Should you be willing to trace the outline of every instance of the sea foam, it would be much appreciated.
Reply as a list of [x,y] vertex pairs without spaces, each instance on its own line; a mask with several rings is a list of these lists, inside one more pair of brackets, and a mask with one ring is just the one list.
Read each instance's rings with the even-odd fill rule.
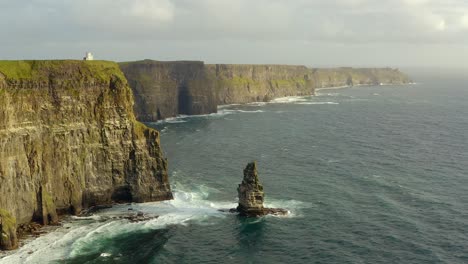
[[[174,187],[174,199],[169,201],[143,203],[121,204],[102,210],[91,216],[83,217],[72,216],[65,220],[62,226],[33,240],[4,258],[0,259],[0,263],[41,263],[58,262],[84,255],[95,255],[101,258],[110,258],[115,257],[99,242],[106,241],[112,241],[114,237],[125,234],[160,229],[173,225],[180,225],[184,226],[190,223],[201,225],[209,225],[217,218],[228,218],[231,214],[219,210],[234,208],[238,205],[235,198],[231,201],[214,201],[208,199],[210,194],[220,192],[216,189],[202,185],[191,187],[175,182]],[[271,199],[264,204],[268,207],[279,207],[287,209],[290,213],[287,217],[295,217],[300,216],[300,209],[306,207],[304,203],[297,201],[277,200]],[[155,218],[139,222],[133,222],[118,217],[124,215],[134,214],[142,211],[145,215],[154,216]]]

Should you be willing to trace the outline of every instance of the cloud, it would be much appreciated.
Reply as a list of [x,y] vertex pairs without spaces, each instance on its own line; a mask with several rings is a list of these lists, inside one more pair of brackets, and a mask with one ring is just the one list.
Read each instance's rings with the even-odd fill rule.
[[[321,57],[311,49],[329,49],[323,54],[341,54],[344,60],[346,54],[356,53],[363,59],[371,46],[377,49],[401,49],[405,46],[418,47],[426,46],[426,49],[411,48],[413,54],[435,47],[439,50],[444,46],[453,51],[453,45],[468,46],[468,1],[464,0],[254,0],[64,0],[28,0],[20,1],[0,0],[0,24],[9,26],[0,27],[0,43],[6,54],[54,54],[60,47],[66,55],[66,50],[99,49],[101,54],[154,54],[158,56],[169,54],[181,54],[185,56],[192,54],[202,54],[206,57],[217,58],[226,49],[263,49],[262,52],[250,53],[246,59],[263,56],[265,62],[268,51],[270,57],[293,51],[303,54],[314,54]],[[235,54],[233,59],[242,58],[242,51]]]
[[159,21],[171,21],[174,16],[174,7],[172,3],[168,0],[161,0],[157,1],[151,0],[133,0],[129,3],[127,0],[125,4],[129,4],[128,12],[125,8],[123,13],[128,16],[138,18],[143,18],[148,20]]
[[120,31],[124,32],[129,30],[134,31],[136,25],[145,30],[149,28],[157,28],[171,23],[174,19],[175,7],[172,1],[168,0],[81,0],[70,2],[68,10],[76,23],[80,25],[84,25],[102,30]]
[[[468,2],[461,0],[330,0],[326,1],[312,0],[196,0],[82,0],[78,1],[66,0],[31,0],[26,4],[16,4],[6,1],[2,13],[9,12],[9,14],[0,14],[0,21],[6,24],[12,24],[13,14],[20,17],[26,23],[17,23],[21,33],[33,33],[40,31],[47,34],[60,33],[65,27],[82,39],[91,40],[100,36],[115,39],[129,37],[139,40],[186,40],[191,41],[221,39],[233,39],[254,41],[271,40],[286,41],[290,40],[339,42],[346,41],[360,42],[364,41],[375,42],[385,41],[404,42],[443,41],[449,39],[460,39],[459,31],[467,29],[466,13],[460,14],[460,10],[468,10]],[[11,21],[5,21],[9,16]]]
[[465,29],[468,29],[468,14],[467,14],[463,16],[462,16],[460,20],[461,27]]

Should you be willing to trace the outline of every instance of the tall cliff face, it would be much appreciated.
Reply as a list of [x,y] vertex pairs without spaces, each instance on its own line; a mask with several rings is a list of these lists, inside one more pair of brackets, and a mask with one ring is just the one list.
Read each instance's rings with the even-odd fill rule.
[[172,199],[167,173],[167,162],[161,152],[158,132],[136,121],[133,111],[133,98],[132,93],[123,74],[116,63],[99,61],[0,61],[0,232],[1,230],[0,248],[15,248],[14,231],[17,225],[36,220],[46,224],[57,221],[57,215],[61,213],[78,213],[84,208],[96,205],[127,201],[143,202]]
[[245,103],[257,101],[267,101],[277,97],[308,95],[314,94],[316,88],[321,88],[342,86],[365,85],[377,85],[381,83],[392,84],[402,84],[411,82],[409,78],[398,70],[389,68],[346,68],[312,69],[304,66],[282,65],[232,65],[219,64],[215,65],[206,65],[208,71],[215,77],[216,83],[216,88],[219,104]]
[[384,68],[365,68],[361,69],[349,68],[314,69],[303,66],[283,65],[230,65],[224,64],[206,65],[202,62],[179,61],[175,62],[163,62],[144,60],[144,61],[120,63],[121,68],[127,78],[136,98],[135,111],[139,120],[151,122],[183,114],[189,115],[213,113],[217,111],[217,105],[223,104],[246,103],[260,101],[267,101],[279,97],[309,95],[314,94],[316,88],[320,88],[341,86],[389,84],[401,84],[411,82],[408,77],[396,69]]
[[155,121],[179,115],[191,115],[213,113],[217,111],[217,107],[216,96],[213,84],[213,78],[208,75],[203,62],[191,61],[163,62],[149,60],[121,63],[119,64],[134,92],[136,101],[135,110],[137,117],[140,121]]
[[266,65],[235,65],[218,64],[214,65],[206,65],[207,70],[215,78],[218,104],[246,103],[258,101],[268,101],[274,98],[288,96],[313,94],[314,90],[314,84],[311,78],[309,69],[304,66]]
[[397,85],[410,83],[412,81],[408,76],[397,69],[387,68],[357,68],[343,67],[341,68],[314,68],[310,69],[311,75],[315,88],[337,87],[342,86],[368,85],[391,84],[395,84]]

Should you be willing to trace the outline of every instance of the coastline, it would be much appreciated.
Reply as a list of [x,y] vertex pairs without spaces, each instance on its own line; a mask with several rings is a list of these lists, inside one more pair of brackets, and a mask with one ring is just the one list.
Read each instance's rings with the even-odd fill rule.
[[374,86],[393,86],[391,85],[400,86],[405,86],[417,84],[418,83],[413,82],[409,82],[407,83],[397,83],[399,84],[389,83],[371,84],[362,84],[352,85],[340,86],[330,87],[316,88],[315,91],[328,90],[344,89],[349,88],[355,87]]
[[[354,86],[338,86],[334,87],[328,87],[320,88],[316,88],[314,94],[315,96],[315,92],[323,90],[333,90],[342,89],[351,88]],[[371,85],[355,85],[358,86],[373,86]]]

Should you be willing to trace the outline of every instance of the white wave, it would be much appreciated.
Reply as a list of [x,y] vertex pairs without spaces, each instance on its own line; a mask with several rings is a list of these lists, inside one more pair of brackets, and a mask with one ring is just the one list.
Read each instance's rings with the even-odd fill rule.
[[325,96],[339,96],[342,94],[338,93],[316,93],[316,97]]
[[185,123],[189,121],[186,119],[197,118],[216,117],[225,116],[223,115],[231,114],[232,112],[224,110],[220,110],[216,113],[207,114],[199,115],[179,115],[176,117],[167,118],[156,122],[150,122],[150,124],[157,125],[165,124],[167,123],[171,124],[180,123]]
[[92,215],[90,216],[71,216],[70,218],[73,220],[93,220],[98,221],[102,219],[102,217],[98,215]]
[[188,122],[186,120],[178,119],[173,119],[171,120],[165,120],[164,124],[165,123],[172,123],[170,124],[179,123],[184,123]]
[[262,110],[244,110],[236,109],[218,108],[218,109],[217,113],[206,114],[200,115],[180,115],[176,117],[169,118],[155,122],[150,123],[158,125],[168,123],[172,124],[179,123],[184,123],[188,122],[188,119],[205,118],[216,118],[220,117],[237,113],[258,113],[265,112]]
[[[324,90],[328,90],[343,89],[352,87],[348,85],[344,85],[342,86],[337,86],[327,87],[319,88],[315,89],[316,93],[318,91]],[[356,86],[358,86],[357,84]]]
[[244,113],[262,113],[265,111],[261,110],[234,110],[235,112]]
[[224,110],[218,110],[217,113],[206,114],[202,115],[194,115],[186,117],[188,118],[198,118],[215,117],[221,117],[226,115],[231,114],[231,112]]
[[294,200],[284,200],[272,199],[268,199],[264,202],[265,207],[274,208],[282,208],[286,210],[288,210],[288,214],[283,216],[273,216],[276,217],[284,217],[289,218],[302,217],[302,212],[301,214],[302,209],[306,208],[310,208],[312,206],[311,204],[300,201]]
[[250,102],[252,103],[247,103],[248,106],[257,106],[259,107],[267,105],[267,102]]
[[295,104],[304,105],[337,105],[340,103],[336,102],[299,102]]
[[[220,211],[220,209],[228,209],[237,207],[235,199],[231,201],[212,201],[208,199],[211,193],[220,192],[213,188],[202,185],[192,188],[175,182],[174,187],[174,200],[137,204],[121,204],[98,212],[94,215],[89,217],[70,217],[68,222],[64,222],[63,226],[32,241],[0,260],[0,263],[45,263],[66,261],[68,259],[85,254],[95,254],[100,257],[112,259],[114,256],[106,249],[104,244],[98,241],[111,240],[119,235],[129,233],[148,230],[162,229],[172,225],[187,225],[191,223],[204,226],[216,224],[216,219],[230,217],[230,213]],[[265,206],[285,208],[292,213],[285,217],[294,217],[300,215],[300,208],[306,207],[304,203],[298,201],[268,200]],[[159,217],[140,222],[132,222],[114,216],[127,215],[142,211],[145,215]]]
[[0,260],[0,263],[46,263],[63,260],[67,255],[67,251],[78,238],[94,229],[101,224],[97,223],[88,223],[82,226],[70,223],[66,223],[61,227],[50,233],[43,235],[36,239],[28,243],[12,254]]
[[157,121],[158,122],[148,122],[148,124],[155,125],[167,124],[176,123],[184,123],[188,121],[182,120],[186,117],[184,116],[178,116],[176,117],[172,117]]
[[307,100],[306,96],[290,96],[286,97],[283,97],[274,99],[269,102],[271,103],[289,103],[298,102],[307,101]]
[[226,104],[224,105],[218,105],[217,108],[220,109],[229,108],[233,106],[238,106],[242,104]]

